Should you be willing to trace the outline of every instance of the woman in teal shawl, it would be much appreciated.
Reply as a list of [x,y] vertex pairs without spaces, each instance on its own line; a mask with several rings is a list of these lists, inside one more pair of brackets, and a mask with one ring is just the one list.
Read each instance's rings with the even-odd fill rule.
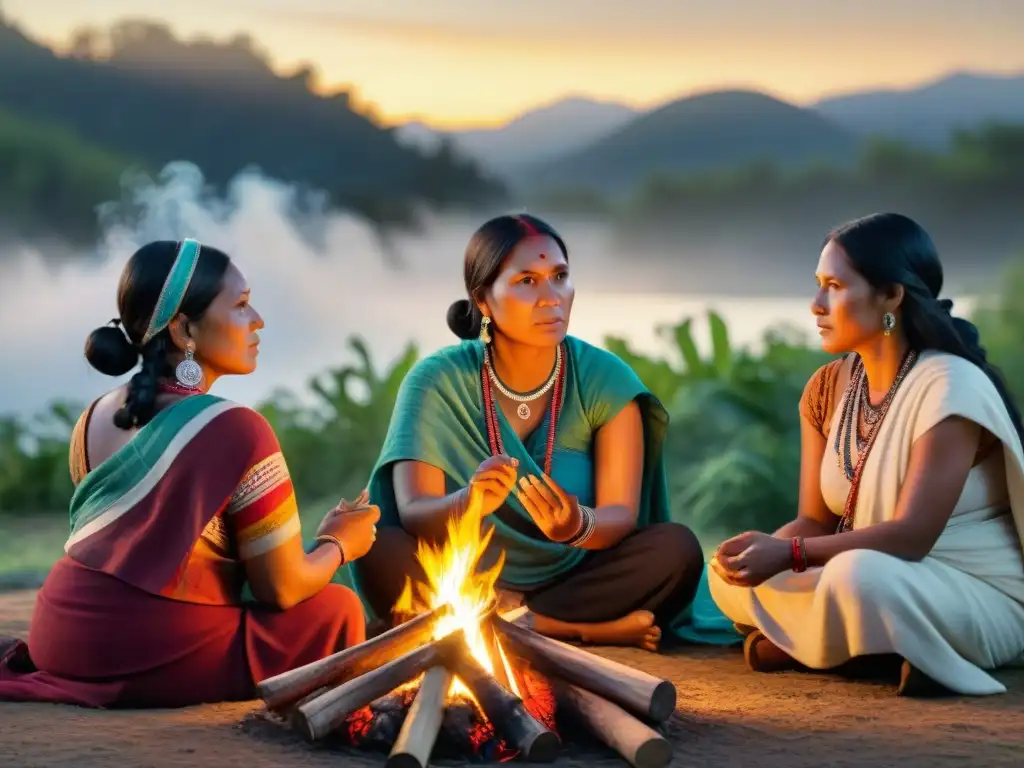
[[[519,596],[529,610],[526,617],[535,630],[555,637],[605,644],[632,644],[655,651],[667,626],[688,639],[704,639],[693,621],[693,603],[705,569],[702,550],[692,531],[670,519],[662,446],[668,419],[664,408],[620,358],[566,334],[574,296],[564,240],[548,225],[534,216],[500,216],[484,224],[471,238],[465,257],[465,283],[470,299],[456,302],[448,312],[449,327],[465,341],[420,361],[403,382],[385,443],[370,481],[370,498],[381,510],[377,543],[368,555],[352,566],[357,587],[376,616],[388,621],[408,578],[426,580],[415,558],[416,540],[442,538],[448,518],[464,512],[471,496],[482,502],[486,525],[493,525],[492,556],[505,553],[498,589]],[[736,638],[724,616],[713,612],[711,630]]]

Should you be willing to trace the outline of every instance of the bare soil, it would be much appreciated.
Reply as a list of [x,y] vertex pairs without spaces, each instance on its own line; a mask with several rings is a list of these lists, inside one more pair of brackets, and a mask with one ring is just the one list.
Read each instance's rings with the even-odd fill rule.
[[[737,650],[690,648],[662,656],[628,649],[594,649],[601,654],[675,681],[679,694],[678,713],[663,729],[674,745],[673,766],[748,766],[789,768],[831,766],[887,766],[940,768],[944,766],[1017,766],[1024,751],[1024,670],[1008,670],[998,675],[1011,689],[1006,695],[975,699],[909,700],[896,697],[893,681],[869,682],[802,673],[758,674],[747,671]],[[280,766],[383,766],[383,755],[346,750],[314,748],[260,716],[258,702],[154,711],[95,711],[63,706],[0,703],[0,766],[33,768],[122,766],[126,768],[216,767],[273,768]],[[0,634],[27,634],[34,592],[0,593]],[[555,765],[600,768],[625,763],[601,746],[571,744]]]

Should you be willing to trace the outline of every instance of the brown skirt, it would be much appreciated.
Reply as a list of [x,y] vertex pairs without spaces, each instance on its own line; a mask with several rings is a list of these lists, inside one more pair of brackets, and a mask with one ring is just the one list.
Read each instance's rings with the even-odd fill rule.
[[254,683],[365,640],[365,624],[361,603],[353,591],[332,583],[314,597],[286,611],[269,608],[197,605],[148,594],[106,574],[83,567],[65,556],[54,566],[37,598],[27,643],[0,644],[0,700],[68,703],[91,707],[174,707],[254,698]]

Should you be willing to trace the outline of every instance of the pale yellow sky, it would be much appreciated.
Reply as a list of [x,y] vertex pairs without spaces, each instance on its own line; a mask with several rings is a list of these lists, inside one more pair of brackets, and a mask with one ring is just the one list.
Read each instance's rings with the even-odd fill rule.
[[619,0],[518,0],[501,4],[475,0],[176,0],[154,13],[154,0],[0,0],[5,14],[32,35],[59,45],[80,25],[103,26],[129,16],[165,19],[179,35],[224,37],[246,30],[266,48],[276,66],[287,69],[306,61],[315,64],[327,86],[350,85],[389,122],[418,117],[439,126],[493,123],[572,93],[645,106],[696,90],[727,86],[754,87],[797,102],[810,101],[825,93],[877,86],[907,86],[962,68],[1001,72],[1024,71],[1024,0]]

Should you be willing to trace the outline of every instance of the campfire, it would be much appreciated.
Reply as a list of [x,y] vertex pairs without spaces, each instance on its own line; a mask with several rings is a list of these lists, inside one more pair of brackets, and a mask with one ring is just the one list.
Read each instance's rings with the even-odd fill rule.
[[499,615],[495,586],[504,558],[485,571],[477,571],[494,529],[482,533],[480,510],[473,505],[461,518],[449,522],[447,538],[440,548],[421,543],[417,556],[427,576],[427,583],[408,583],[394,611],[409,618],[383,634],[321,660],[265,680],[256,687],[268,710],[282,717],[310,743],[337,738],[355,746],[388,748],[388,768],[425,768],[437,747],[446,744],[452,756],[502,761],[520,758],[533,763],[555,760],[563,744],[557,728],[567,720],[579,724],[637,768],[662,768],[671,759],[671,746],[653,727],[665,721],[675,709],[676,691],[672,683],[538,634],[513,622],[514,614]]

